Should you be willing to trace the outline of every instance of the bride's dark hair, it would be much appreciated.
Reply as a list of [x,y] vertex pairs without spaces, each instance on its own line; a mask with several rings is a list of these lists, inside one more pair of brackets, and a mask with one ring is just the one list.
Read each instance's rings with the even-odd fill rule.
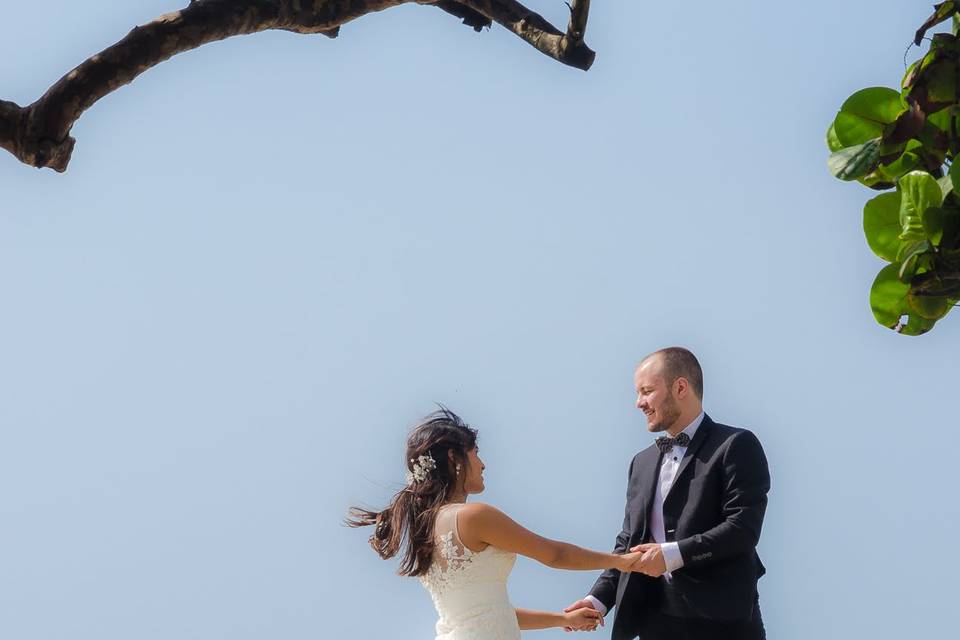
[[355,507],[351,508],[346,523],[352,527],[375,526],[369,541],[371,546],[384,559],[393,558],[399,551],[405,540],[406,544],[398,573],[405,576],[421,576],[430,569],[434,547],[434,526],[436,514],[441,506],[448,502],[457,488],[457,466],[467,469],[468,453],[476,446],[477,432],[446,407],[441,406],[439,410],[427,416],[411,430],[407,440],[405,457],[407,470],[414,473],[414,464],[422,456],[429,456],[437,463],[424,480],[412,481],[392,498],[388,506],[379,512]]

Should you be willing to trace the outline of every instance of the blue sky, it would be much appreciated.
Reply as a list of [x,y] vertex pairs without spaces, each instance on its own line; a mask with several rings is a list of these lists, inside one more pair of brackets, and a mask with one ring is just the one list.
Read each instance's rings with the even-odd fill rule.
[[[822,135],[843,98],[859,88],[899,82],[905,46],[930,9],[927,3],[851,2],[688,4],[595,1],[587,34],[598,60],[588,74],[555,64],[500,28],[477,35],[436,9],[413,5],[367,17],[345,27],[337,40],[272,32],[213,44],[170,60],[94,106],[73,129],[78,144],[68,173],[36,171],[0,155],[0,519],[0,637],[22,640],[432,638],[434,614],[426,593],[365,547],[366,534],[339,525],[349,504],[382,505],[403,479],[402,444],[408,426],[443,401],[480,429],[490,502],[541,534],[596,548],[609,548],[621,522],[626,464],[650,440],[630,389],[633,364],[646,353],[671,343],[689,346],[704,363],[708,414],[758,433],[770,459],[774,486],[760,552],[770,571],[759,586],[768,630],[773,639],[946,637],[960,563],[950,551],[960,519],[954,488],[958,315],[921,338],[900,337],[873,323],[866,294],[881,264],[866,247],[859,216],[869,191],[829,177]],[[0,41],[0,97],[28,104],[72,66],[180,2],[57,1],[7,6]],[[557,610],[583,595],[595,575],[553,571],[521,559],[510,582],[516,605]],[[558,0],[536,0],[529,5],[562,24],[567,10]],[[548,630],[530,638],[568,637]]]

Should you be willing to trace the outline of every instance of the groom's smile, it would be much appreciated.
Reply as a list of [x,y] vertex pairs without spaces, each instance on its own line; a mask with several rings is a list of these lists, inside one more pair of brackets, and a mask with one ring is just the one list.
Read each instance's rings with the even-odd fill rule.
[[671,385],[667,381],[661,356],[655,354],[639,364],[634,375],[634,385],[636,393],[636,406],[645,413],[648,431],[654,433],[663,432],[690,422],[679,420],[687,414],[695,416],[700,411],[699,400],[695,400],[689,390],[689,385],[685,379],[680,378]]

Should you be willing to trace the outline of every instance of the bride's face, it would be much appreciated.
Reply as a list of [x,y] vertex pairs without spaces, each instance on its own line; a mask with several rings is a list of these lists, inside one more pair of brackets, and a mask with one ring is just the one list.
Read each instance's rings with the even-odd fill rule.
[[479,456],[479,449],[475,447],[468,452],[468,458],[464,470],[465,475],[463,488],[466,494],[476,494],[481,493],[485,488],[483,474],[485,466]]

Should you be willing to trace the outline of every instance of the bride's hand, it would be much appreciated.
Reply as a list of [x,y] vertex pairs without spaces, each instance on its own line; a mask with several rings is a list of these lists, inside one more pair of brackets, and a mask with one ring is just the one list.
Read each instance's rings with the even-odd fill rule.
[[604,622],[603,616],[600,612],[588,607],[583,607],[563,614],[564,622],[564,628],[568,630],[579,631],[595,631],[598,625],[603,626]]
[[626,553],[620,556],[618,560],[617,569],[624,573],[634,571],[634,565],[640,560],[643,555],[644,551],[638,551],[636,552]]

